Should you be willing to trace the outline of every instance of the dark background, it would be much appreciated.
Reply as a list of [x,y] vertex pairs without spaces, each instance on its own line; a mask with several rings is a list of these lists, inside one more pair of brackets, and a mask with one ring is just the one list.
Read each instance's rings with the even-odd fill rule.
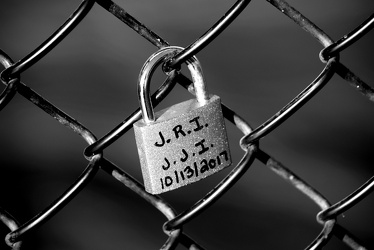
[[[265,1],[254,0],[229,28],[207,47],[197,55],[203,66],[206,82],[210,92],[219,95],[225,103],[256,128],[280,109],[317,77],[325,65],[319,61],[318,54],[323,46]],[[88,15],[70,35],[38,63],[22,74],[22,81],[51,102],[86,126],[99,138],[103,136],[128,116],[138,105],[136,94],[136,82],[141,66],[156,48],[96,4]],[[325,88],[299,111],[274,131],[261,140],[261,148],[280,161],[322,193],[332,203],[339,201],[361,185],[372,176],[372,143],[374,139],[373,104],[336,74]],[[320,208],[256,160],[244,177],[212,207],[184,227],[186,233],[208,249],[303,249],[317,236],[322,228],[314,219]],[[64,191],[79,175],[88,164],[82,153],[87,143],[19,95],[0,113],[1,163],[0,186],[0,205],[14,215],[20,223],[24,223],[46,207]],[[167,238],[161,230],[166,219],[151,206],[101,170],[92,182],[58,214],[24,240],[23,249],[159,249]],[[117,3],[173,45],[187,46],[199,37],[227,11],[234,1],[172,1],[118,0]],[[0,3],[0,47],[17,62],[37,47],[64,22],[79,5],[80,1],[23,1],[5,0]],[[298,0],[288,1],[335,40],[348,33],[368,17],[374,11],[374,2],[370,0]],[[338,219],[339,223],[356,235],[371,249],[374,245],[372,228],[374,201],[373,196],[369,196]],[[341,54],[341,61],[364,80],[373,84],[373,31]],[[141,181],[141,174],[133,132],[129,131],[105,151],[105,156]],[[233,167],[190,186],[162,195],[178,212],[187,209],[217,184]],[[234,165],[244,155],[238,144],[241,135],[235,127],[227,123]],[[167,106],[192,97],[178,86],[162,105]],[[325,249],[349,249],[333,237]],[[159,74],[151,85],[155,88],[165,78]],[[4,226],[0,226],[0,233],[4,236],[10,231]],[[7,249],[6,244],[1,244],[0,249]]]

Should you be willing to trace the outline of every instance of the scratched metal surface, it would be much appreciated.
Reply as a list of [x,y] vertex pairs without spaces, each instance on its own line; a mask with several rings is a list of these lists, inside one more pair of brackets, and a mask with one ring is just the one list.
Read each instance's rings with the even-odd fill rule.
[[[310,83],[324,67],[317,55],[323,46],[265,1],[252,1],[239,17],[216,39],[197,55],[202,65],[209,91],[220,96],[223,102],[240,115],[253,126],[257,127],[280,109]],[[137,108],[136,83],[141,65],[157,49],[96,4],[85,19],[58,46],[21,76],[22,81],[58,107],[85,125],[100,138]],[[371,164],[374,119],[370,116],[374,110],[373,104],[336,75],[321,91],[289,119],[260,141],[260,148],[276,158],[319,191],[333,203],[339,201],[361,185],[373,175]],[[315,219],[320,208],[256,160],[240,181],[209,209],[184,226],[184,231],[207,249],[304,249],[322,229]],[[86,143],[17,94],[12,101],[0,112],[1,163],[0,186],[0,206],[10,212],[20,222],[25,222],[46,207],[72,183],[88,164],[83,154]],[[22,249],[157,249],[164,244],[166,237],[161,228],[166,219],[135,194],[106,174],[99,172],[83,191],[55,216],[25,238]],[[115,2],[172,44],[185,47],[207,30],[235,2],[219,1],[120,1]],[[77,6],[78,1],[0,1],[0,48],[17,61],[35,48],[60,26]],[[342,0],[310,1],[288,1],[335,40],[352,30],[374,11],[374,2],[369,0],[355,1]],[[338,218],[338,222],[360,238],[368,250],[374,246],[372,229],[374,199],[370,195]],[[339,60],[368,83],[374,83],[372,47],[374,35],[372,31],[341,53]],[[105,150],[105,156],[141,181],[141,174],[133,132],[129,131]],[[161,196],[179,212],[188,208],[215,186],[229,172],[225,170],[207,179]],[[241,135],[233,125],[226,122],[234,164],[243,156],[238,143]],[[192,97],[178,85],[158,109]],[[350,249],[333,236],[324,249]],[[154,89],[165,78],[161,74],[154,77]],[[5,236],[10,230],[1,226],[0,233]],[[0,249],[8,249],[4,242]]]

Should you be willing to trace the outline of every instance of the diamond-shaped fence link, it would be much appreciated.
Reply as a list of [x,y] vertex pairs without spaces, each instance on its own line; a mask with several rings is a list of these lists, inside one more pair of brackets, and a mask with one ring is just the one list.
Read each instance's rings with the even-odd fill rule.
[[[302,176],[295,174],[299,167],[286,167],[267,153],[267,146],[276,154],[277,147],[265,141],[279,130],[281,132],[289,125],[288,120],[303,112],[300,108],[315,108],[315,118],[309,110],[307,121],[301,121],[298,127],[302,128],[305,125],[309,130],[321,118],[319,109],[329,108],[329,105],[337,105],[334,101],[323,106],[313,100],[317,99],[317,93],[322,93],[331,81],[339,76],[339,82],[347,82],[369,100],[364,105],[370,105],[373,100],[373,88],[351,70],[341,54],[355,46],[365,46],[359,43],[372,33],[369,32],[374,25],[374,14],[354,24],[335,41],[317,25],[284,0],[268,0],[267,6],[272,6],[291,20],[323,46],[315,58],[303,58],[303,60],[314,60],[319,57],[323,66],[318,73],[314,74],[314,80],[293,98],[281,109],[257,127],[248,124],[247,120],[252,120],[253,112],[261,113],[262,107],[250,107],[251,99],[241,100],[239,105],[222,98],[223,113],[227,123],[235,126],[230,126],[229,137],[238,136],[237,130],[241,132],[239,137],[240,150],[233,151],[234,166],[207,180],[192,185],[198,186],[200,192],[189,187],[184,188],[188,191],[177,190],[165,195],[151,195],[145,191],[143,185],[136,179],[140,177],[132,165],[139,164],[125,159],[130,156],[126,151],[136,152],[133,137],[127,135],[135,121],[141,119],[141,112],[138,107],[123,119],[123,110],[128,110],[110,101],[121,90],[125,92],[135,89],[137,79],[124,78],[122,83],[112,83],[112,73],[126,67],[127,62],[107,57],[107,61],[92,62],[92,69],[67,71],[59,67],[60,75],[51,75],[50,69],[58,66],[43,63],[43,60],[55,52],[73,62],[82,60],[87,44],[92,46],[99,42],[91,38],[87,34],[103,33],[101,41],[106,43],[97,45],[97,54],[106,53],[99,50],[112,47],[120,58],[123,58],[122,51],[117,51],[118,44],[127,49],[126,39],[137,39],[130,36],[122,37],[119,29],[124,23],[143,38],[131,42],[136,45],[146,40],[158,48],[166,47],[172,44],[163,37],[168,37],[167,28],[163,29],[158,27],[166,35],[162,37],[153,28],[153,23],[143,24],[142,21],[128,12],[127,8],[109,0],[83,1],[59,29],[47,28],[54,32],[43,42],[28,41],[24,38],[21,40],[19,31],[2,32],[2,37],[13,39],[16,48],[19,43],[41,44],[31,49],[31,53],[18,52],[22,59],[15,62],[11,54],[5,47],[12,47],[7,44],[0,51],[2,65],[1,80],[5,86],[0,96],[0,106],[3,123],[18,121],[22,125],[13,124],[5,129],[7,132],[3,134],[3,151],[10,153],[9,148],[30,147],[24,150],[21,149],[9,156],[3,155],[2,187],[0,217],[3,224],[4,240],[10,249],[29,249],[38,231],[42,231],[53,243],[53,236],[42,230],[49,225],[53,226],[56,219],[76,213],[78,217],[83,216],[91,210],[86,208],[72,207],[76,210],[72,212],[69,205],[79,200],[79,194],[92,190],[88,184],[97,180],[101,189],[92,205],[101,206],[100,197],[109,190],[107,195],[113,195],[111,198],[120,200],[128,205],[146,206],[145,203],[139,203],[139,196],[155,208],[147,210],[146,214],[125,214],[112,215],[118,211],[116,208],[111,214],[116,222],[114,229],[125,242],[139,236],[136,246],[123,246],[125,248],[147,249],[148,234],[142,232],[147,229],[147,216],[156,216],[157,210],[167,218],[159,227],[167,237],[162,246],[152,246],[161,249],[175,249],[182,246],[188,249],[205,249],[212,241],[227,242],[227,245],[215,245],[216,248],[228,248],[228,246],[236,246],[239,237],[242,241],[243,249],[266,248],[266,246],[282,246],[281,241],[298,242],[298,233],[303,234],[303,229],[299,225],[305,221],[300,219],[300,224],[291,225],[298,222],[276,220],[272,224],[275,233],[265,236],[261,234],[261,222],[284,216],[282,213],[277,214],[277,207],[261,206],[262,201],[268,192],[275,200],[282,195],[277,185],[262,186],[268,190],[250,190],[250,194],[239,193],[239,197],[228,203],[238,209],[244,203],[250,203],[253,207],[262,207],[262,209],[252,209],[243,215],[240,212],[235,220],[247,222],[243,217],[252,218],[253,222],[247,225],[237,224],[225,219],[229,215],[214,212],[217,230],[223,231],[221,235],[207,232],[197,236],[188,226],[197,223],[203,233],[205,225],[200,217],[209,217],[221,200],[236,196],[242,185],[253,182],[257,185],[263,180],[268,183],[277,181],[269,174],[249,169],[253,165],[260,162],[299,191],[319,208],[316,215],[317,225],[320,225],[312,241],[306,245],[306,249],[319,249],[337,243],[336,238],[345,244],[338,245],[338,248],[367,249],[372,242],[359,239],[344,222],[345,216],[341,225],[337,218],[343,216],[359,204],[368,200],[365,199],[371,192],[374,184],[373,177],[347,192],[345,187],[331,184],[340,178],[339,174],[325,176],[323,167],[326,164],[316,153],[329,154],[329,134],[340,134],[341,142],[351,145],[353,152],[362,152],[369,160],[370,148],[356,149],[362,145],[355,145],[358,139],[351,143],[349,140],[359,133],[357,128],[346,131],[326,125],[325,132],[316,126],[316,132],[305,129],[302,133],[295,130],[295,137],[301,137],[309,132],[321,138],[314,138],[319,144],[319,150],[311,145],[309,153],[314,155],[304,162],[301,156],[294,156],[302,161],[299,164],[311,167],[311,164],[320,164],[321,168],[304,169]],[[279,102],[265,93],[273,91],[286,94],[287,85],[270,87],[270,84],[263,84],[271,76],[283,73],[271,64],[273,52],[284,51],[294,47],[295,51],[289,51],[288,56],[292,59],[301,58],[293,55],[301,51],[302,43],[311,38],[291,37],[289,47],[282,43],[283,37],[290,37],[289,32],[280,30],[273,35],[271,41],[264,37],[264,41],[260,39],[266,33],[262,24],[245,20],[249,9],[259,13],[265,11],[262,6],[249,1],[237,1],[211,27],[161,67],[165,71],[172,72],[151,97],[154,105],[161,104],[176,93],[173,89],[177,83],[193,94],[194,92],[191,80],[178,70],[191,57],[201,54],[215,46],[214,51],[222,52],[223,55],[215,54],[213,61],[222,60],[222,64],[228,64],[227,71],[222,72],[230,81],[224,85],[215,85],[214,81],[208,80],[209,89],[214,93],[222,87],[221,93],[224,95],[235,89],[242,93],[237,96],[238,100],[253,88],[258,96],[250,95],[264,102]],[[38,198],[59,180],[55,177],[41,184],[48,177],[36,177],[38,171],[33,172],[33,168],[44,162],[51,168],[57,168],[58,173],[63,173],[65,165],[70,165],[67,155],[73,152],[69,145],[74,140],[68,136],[58,136],[54,132],[55,127],[49,123],[46,126],[41,123],[46,121],[39,113],[34,117],[28,118],[30,102],[78,135],[89,145],[81,147],[87,165],[76,181],[63,191],[61,196],[54,197],[53,202],[43,207],[36,215],[29,214],[35,210],[30,204],[38,204]],[[81,90],[68,84],[66,86],[54,85],[53,81],[42,88],[43,95],[36,92],[35,75],[62,78],[63,81],[84,81],[89,73],[102,76],[102,87],[88,85]],[[248,42],[234,41],[236,35],[233,34],[233,44],[215,43],[217,39],[231,39],[228,33],[233,25],[243,25],[238,28],[240,34],[248,32],[260,41],[261,46],[254,48],[253,44],[242,45]],[[24,15],[26,21],[28,13],[26,6],[22,12],[21,2],[3,3],[3,13],[12,16],[5,21],[21,27],[29,24],[19,21],[17,14]],[[75,112],[73,116],[63,110],[69,110],[69,100],[64,101],[65,96],[77,92],[91,101],[81,103],[85,107]],[[139,69],[144,56],[152,51],[136,51],[142,49],[133,46],[125,52],[128,61],[136,61],[137,66],[129,66],[129,71]],[[81,112],[92,112],[90,104],[99,103],[94,107],[103,107],[89,123],[94,124],[92,129],[80,122]],[[165,28],[173,23],[178,14],[174,13],[183,12],[183,7],[179,8],[176,3],[170,3],[170,8],[165,13],[170,13],[170,16],[163,16]],[[109,126],[110,129],[94,134],[93,131],[98,130],[98,124],[105,123],[108,115],[115,112],[122,120]],[[28,140],[36,125],[40,127],[41,134],[31,135],[44,138],[46,145],[44,151],[37,148],[38,143]],[[306,175],[317,172],[312,175],[333,185],[327,188],[324,184],[321,191],[319,185],[311,185],[304,181],[310,178]],[[305,208],[295,200],[281,209],[291,214]],[[169,201],[177,200],[172,194],[186,197],[190,193],[194,200],[191,204],[174,204]],[[125,222],[122,229],[117,223],[126,217],[129,220],[140,221],[143,226],[132,227],[128,230]],[[58,153],[64,156],[60,159],[50,154],[56,146],[66,140],[66,151]],[[298,62],[286,74],[290,81],[299,81]],[[136,98],[131,98],[137,94],[124,93],[126,106],[139,107]],[[124,185],[121,186],[134,192],[135,196],[120,193],[119,186],[105,186],[115,180]],[[86,36],[78,38],[82,40],[69,39],[70,35],[75,34],[74,39],[82,31],[79,24],[89,18],[92,21],[84,26]],[[81,232],[77,237],[83,240],[78,242],[96,242],[90,233]],[[333,192],[328,189],[344,190],[344,196],[335,198],[334,202],[327,199]],[[148,14],[155,12],[153,18],[157,18],[157,9],[150,9],[147,1],[138,4]],[[363,162],[348,162],[352,171],[359,171]],[[117,245],[112,242],[106,242],[105,230],[109,230],[106,225],[102,230],[103,246]],[[350,128],[348,124],[366,124],[366,121],[348,120],[341,126]],[[122,153],[110,149],[121,142],[126,146]],[[247,79],[237,79],[237,71],[248,71]],[[40,14],[55,15],[40,3]],[[199,14],[199,6],[207,3],[193,2],[198,14],[190,13],[192,19]],[[39,187],[35,189],[37,194],[28,198],[30,186]],[[336,157],[337,166],[350,156]],[[99,173],[106,172],[112,178],[104,181]],[[292,227],[288,237],[276,237],[277,232],[281,235]],[[279,19],[269,21],[276,32]],[[34,152],[39,152],[39,163],[33,163]],[[235,236],[232,230],[240,225],[239,231],[243,235]],[[233,55],[232,58],[227,58],[230,50],[243,53]],[[122,40],[112,38],[107,34],[115,32]],[[58,92],[52,95],[57,104],[53,104],[49,99],[50,93]],[[49,247],[64,248],[58,241]],[[38,27],[32,27],[31,34],[38,35]],[[131,85],[126,91],[115,85]],[[345,109],[351,107],[352,100],[346,100]],[[250,78],[251,74],[258,75],[255,83]],[[252,57],[248,51],[261,50]],[[213,1],[208,2],[211,10],[215,10]],[[299,139],[306,144],[313,138]],[[79,55],[66,47],[83,52]],[[373,4],[366,5],[370,12],[374,7]],[[115,163],[121,157],[125,158],[119,165]],[[178,40],[178,34],[171,34],[174,40]],[[266,9],[272,16],[274,8]],[[106,23],[94,19],[105,18]],[[363,135],[369,142],[371,135]],[[358,233],[366,231],[364,228],[356,230]],[[26,2],[25,5],[33,5],[38,3]],[[47,22],[40,23],[41,26],[48,26]],[[33,124],[23,124],[33,119]],[[117,189],[115,194],[109,194],[113,189]],[[370,216],[362,215],[370,222]],[[362,125],[363,130],[371,125]],[[30,177],[35,182],[25,181]],[[110,217],[107,212],[100,215]],[[72,246],[76,250],[83,246]],[[240,108],[230,108],[228,106],[239,106]],[[205,196],[200,190],[207,190]],[[209,16],[205,8],[203,14]],[[173,206],[183,206],[182,210]],[[243,48],[231,48],[236,45]],[[306,163],[313,158],[313,163]],[[368,166],[362,167],[366,172]],[[255,73],[262,68],[263,72]],[[332,100],[332,97],[326,97],[327,100]],[[337,120],[341,117],[330,117]],[[366,66],[371,70],[371,65]],[[14,120],[17,115],[19,120]]]

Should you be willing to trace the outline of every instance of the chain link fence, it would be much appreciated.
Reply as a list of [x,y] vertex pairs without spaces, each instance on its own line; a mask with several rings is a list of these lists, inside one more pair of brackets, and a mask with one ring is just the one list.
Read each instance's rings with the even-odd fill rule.
[[[6,240],[0,248],[27,249],[186,249],[291,249],[370,249],[373,245],[371,228],[373,200],[369,195],[373,186],[371,163],[371,145],[373,120],[369,115],[372,109],[373,89],[366,81],[373,78],[371,50],[374,4],[369,1],[292,1],[241,1],[226,3],[207,1],[169,2],[123,1],[89,1],[78,3],[74,1],[55,2],[49,1],[5,1],[1,2],[2,34],[1,54],[3,90],[0,98],[1,116],[2,160],[0,217],[3,223],[0,231]],[[170,45],[180,45],[186,48],[162,68],[174,70],[195,54],[200,59],[209,91],[221,97],[232,152],[233,166],[195,184],[158,196],[148,194],[140,183],[141,173],[131,124],[141,118],[136,92],[136,82],[141,66],[155,50]],[[193,93],[188,74],[182,74],[173,74],[166,78],[161,72],[153,78],[154,83],[166,81],[158,88],[154,87],[153,103],[159,104],[158,110],[191,97],[186,89]]]

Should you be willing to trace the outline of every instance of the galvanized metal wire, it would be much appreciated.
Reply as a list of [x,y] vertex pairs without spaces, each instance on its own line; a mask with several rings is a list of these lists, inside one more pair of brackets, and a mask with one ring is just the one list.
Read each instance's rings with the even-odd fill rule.
[[[25,236],[36,230],[60,211],[102,170],[160,211],[167,219],[163,226],[167,239],[161,249],[174,249],[180,244],[189,249],[204,249],[201,245],[183,231],[183,226],[190,222],[207,210],[240,180],[244,177],[252,163],[257,159],[307,197],[321,209],[317,216],[317,222],[321,224],[322,230],[305,249],[320,249],[327,244],[333,235],[352,249],[366,249],[355,236],[337,222],[337,217],[359,203],[373,191],[374,177],[333,205],[316,189],[259,147],[261,140],[289,118],[320,91],[336,73],[370,100],[374,102],[373,89],[339,61],[339,53],[348,48],[371,30],[374,24],[374,15],[372,15],[356,28],[335,42],[320,28],[296,9],[283,0],[266,0],[272,5],[317,40],[324,47],[320,53],[320,59],[325,65],[321,72],[309,85],[287,104],[261,125],[254,129],[238,114],[222,103],[223,112],[226,119],[237,127],[243,134],[240,143],[243,154],[242,158],[225,178],[204,196],[184,211],[179,213],[160,196],[148,194],[141,183],[126,172],[126,169],[119,167],[104,156],[104,151],[131,129],[133,123],[142,117],[140,108],[137,109],[99,140],[90,130],[22,82],[19,77],[50,52],[73,31],[91,10],[96,3],[155,46],[161,48],[169,46],[168,42],[128,13],[125,9],[110,0],[84,0],[61,27],[52,34],[48,39],[18,62],[14,62],[5,51],[0,50],[0,61],[5,69],[1,73],[1,80],[6,87],[0,96],[0,110],[12,103],[13,96],[19,94],[84,139],[88,145],[83,152],[89,164],[74,183],[59,197],[41,212],[26,222],[19,224],[9,211],[0,207],[0,219],[10,231],[5,237],[6,243],[13,249],[20,249]],[[163,65],[163,70],[168,73],[165,81],[152,96],[152,103],[155,107],[170,93],[177,82],[194,95],[193,83],[179,71],[180,66],[205,48],[227,28],[247,7],[250,1],[239,0],[213,25],[202,35]]]

